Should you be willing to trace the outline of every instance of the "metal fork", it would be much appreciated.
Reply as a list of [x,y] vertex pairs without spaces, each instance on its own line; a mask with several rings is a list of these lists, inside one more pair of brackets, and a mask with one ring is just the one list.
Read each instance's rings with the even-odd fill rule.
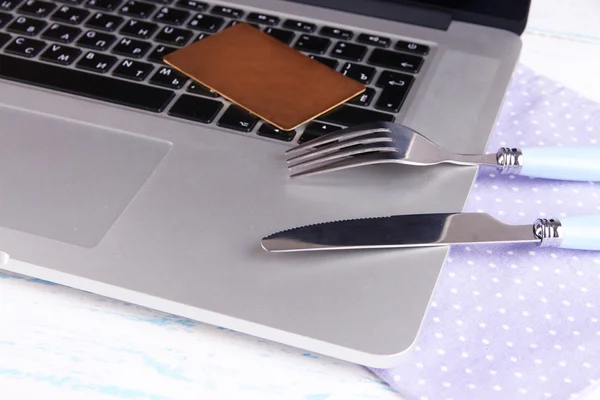
[[446,163],[467,166],[483,166],[496,167],[501,174],[518,174],[541,178],[586,181],[600,181],[600,147],[577,147],[501,148],[495,153],[483,154],[458,154],[446,150],[417,132],[405,126],[388,122],[376,122],[343,129],[317,138],[287,150],[289,168],[292,172],[291,177],[305,176],[367,165],[390,163],[424,166]]

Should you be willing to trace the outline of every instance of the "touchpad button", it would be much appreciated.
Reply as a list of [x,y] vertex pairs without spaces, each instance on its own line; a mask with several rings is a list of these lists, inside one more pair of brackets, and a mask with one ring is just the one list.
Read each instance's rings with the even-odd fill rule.
[[27,112],[0,107],[0,225],[9,228],[85,247],[95,247],[104,236],[170,149],[170,143],[140,136]]

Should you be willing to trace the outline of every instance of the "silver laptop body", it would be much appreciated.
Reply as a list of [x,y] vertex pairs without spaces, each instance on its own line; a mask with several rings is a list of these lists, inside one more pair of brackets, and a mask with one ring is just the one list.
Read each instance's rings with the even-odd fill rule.
[[[429,168],[385,166],[360,168],[290,181],[283,151],[297,143],[303,132],[301,128],[291,142],[258,135],[260,120],[249,133],[230,129],[218,123],[230,103],[220,97],[205,97],[224,105],[209,124],[168,115],[171,108],[187,90],[187,84],[179,89],[162,112],[146,111],[27,83],[25,61],[151,86],[152,72],[142,82],[81,69],[76,62],[65,66],[40,57],[55,41],[42,37],[44,30],[34,36],[21,35],[14,24],[24,3],[4,12],[14,18],[0,30],[11,37],[0,49],[0,251],[11,257],[1,268],[223,327],[368,366],[387,367],[397,364],[416,339],[447,252],[444,248],[343,253],[272,254],[261,249],[260,238],[278,230],[320,221],[391,214],[462,211],[477,170],[444,166]],[[316,24],[315,36],[324,25],[353,32],[352,44],[360,34],[390,38],[389,52],[399,40],[429,46],[429,51],[399,112],[387,112],[399,123],[407,125],[452,151],[470,153],[484,151],[522,45],[518,34],[503,29],[454,20],[440,10],[412,9],[419,16],[431,15],[440,28],[340,10],[344,2],[330,1],[334,8],[280,0],[241,0],[218,5],[279,17],[278,29],[289,19]],[[16,41],[19,37],[38,40],[47,46],[33,56],[8,52],[24,50]],[[401,13],[411,8],[398,3],[373,2],[374,14]],[[374,66],[377,71],[369,85],[377,92],[369,107],[353,106],[373,110],[382,89],[375,82],[385,68]],[[74,41],[63,45],[82,49],[79,60],[89,52]],[[115,69],[126,57],[108,51],[100,52],[116,57]],[[330,37],[331,47],[321,56],[329,58],[338,39]],[[87,10],[86,4],[55,3],[58,9],[66,4]],[[124,35],[118,30],[109,33],[115,36],[117,45]],[[52,26],[52,15],[38,18]],[[89,29],[84,21],[78,25],[84,35]],[[338,71],[349,60],[338,59]],[[359,64],[369,66],[367,53]],[[371,53],[377,46],[364,44]],[[297,38],[305,32],[291,30]],[[192,30],[184,22],[179,28]],[[117,9],[106,14],[121,15]],[[154,21],[162,29],[165,24]]]

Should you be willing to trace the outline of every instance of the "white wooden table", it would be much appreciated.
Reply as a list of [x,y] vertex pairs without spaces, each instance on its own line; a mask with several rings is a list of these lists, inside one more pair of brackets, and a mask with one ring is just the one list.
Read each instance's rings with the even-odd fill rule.
[[[399,395],[365,368],[359,366],[211,326],[194,322],[72,289],[10,274],[0,271],[0,399],[148,399],[155,400],[178,399],[220,399],[241,398],[326,400],[345,399],[402,399]],[[600,28],[597,23],[600,12],[600,3],[595,0],[534,0],[529,27],[524,37],[523,63],[600,102]],[[589,394],[589,398],[600,398],[600,392]]]

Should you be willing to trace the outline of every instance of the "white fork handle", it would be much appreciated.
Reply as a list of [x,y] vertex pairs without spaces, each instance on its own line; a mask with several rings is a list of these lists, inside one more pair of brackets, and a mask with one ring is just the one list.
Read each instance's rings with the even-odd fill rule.
[[503,168],[503,173],[517,173],[521,175],[539,178],[574,181],[600,181],[600,147],[593,147],[573,146],[571,147],[534,147],[517,149],[521,151],[522,157],[517,161],[513,158],[514,163]]

